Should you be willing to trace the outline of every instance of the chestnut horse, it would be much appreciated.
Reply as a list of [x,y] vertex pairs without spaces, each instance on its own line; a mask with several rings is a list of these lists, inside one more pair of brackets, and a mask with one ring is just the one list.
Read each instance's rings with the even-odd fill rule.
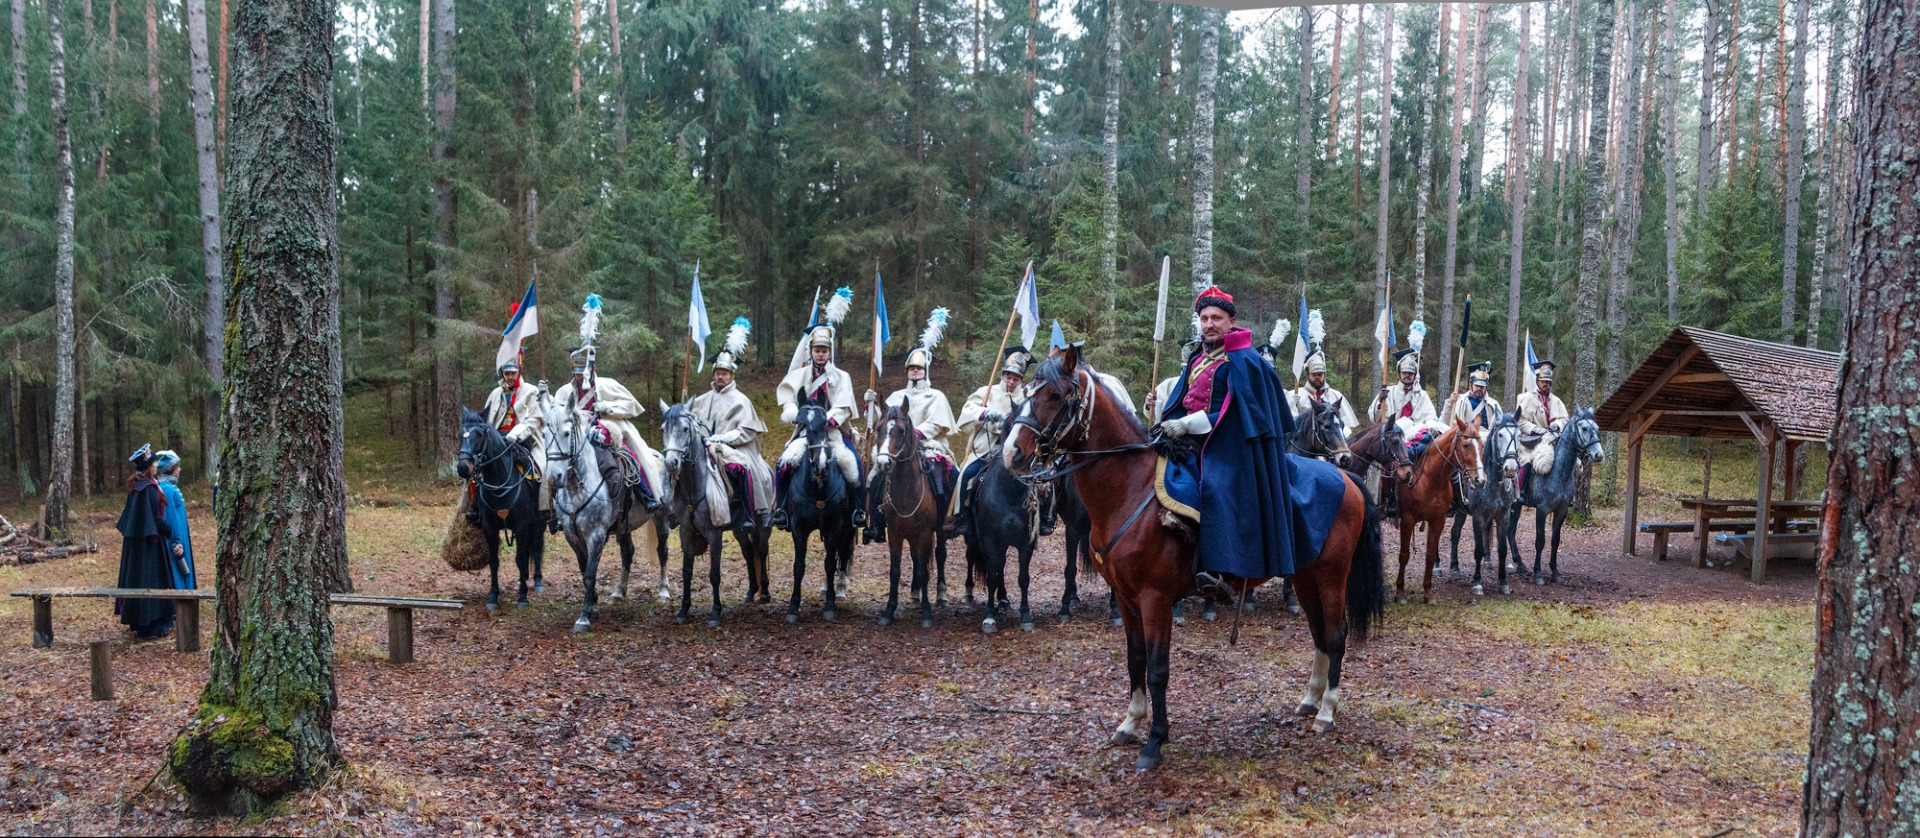
[[1395,596],[1396,602],[1405,603],[1406,572],[1412,545],[1411,535],[1419,525],[1425,525],[1426,547],[1423,586],[1423,601],[1431,605],[1433,573],[1438,563],[1440,538],[1452,505],[1452,479],[1457,473],[1468,491],[1479,490],[1486,482],[1482,443],[1478,426],[1462,423],[1455,417],[1450,428],[1433,443],[1413,468],[1411,478],[1400,487],[1399,511],[1400,525],[1399,567]]
[[[943,510],[924,471],[920,439],[902,405],[889,406],[878,427],[873,468],[885,475],[885,494],[877,506],[884,515],[891,562],[887,604],[878,621],[884,627],[896,620],[903,545],[909,550],[912,565],[909,597],[919,601],[922,627],[932,627],[930,562],[934,559]],[[940,583],[944,586],[944,554],[940,566]]]
[[[1003,463],[1033,483],[1067,476],[1089,512],[1095,563],[1117,596],[1126,634],[1130,689],[1127,710],[1111,741],[1116,744],[1140,743],[1139,727],[1151,719],[1135,768],[1146,771],[1160,765],[1169,728],[1166,704],[1174,603],[1189,593],[1195,568],[1195,543],[1163,525],[1152,482],[1157,460],[1145,430],[1082,364],[1078,345],[1057,354],[1037,368],[1030,397],[1020,408],[1002,450]],[[1358,483],[1346,479],[1338,515],[1318,557],[1300,567],[1292,577],[1316,648],[1315,663],[1298,714],[1315,717],[1313,730],[1324,733],[1334,726],[1347,637],[1362,642],[1385,605],[1377,510]],[[1243,596],[1266,579],[1235,580]]]

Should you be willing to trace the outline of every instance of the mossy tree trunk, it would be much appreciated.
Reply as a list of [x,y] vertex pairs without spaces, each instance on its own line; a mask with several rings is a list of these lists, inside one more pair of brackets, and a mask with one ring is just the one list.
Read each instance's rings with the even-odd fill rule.
[[237,814],[255,813],[289,791],[315,784],[340,760],[331,729],[334,697],[328,592],[344,564],[341,381],[334,175],[335,130],[332,81],[335,3],[330,0],[240,0],[235,9],[234,97],[229,151],[226,256],[232,282],[227,312],[226,355],[228,363],[219,463],[224,488],[218,510],[216,635],[209,679],[193,723],[173,745],[168,759],[172,776],[206,809]]
[[1912,243],[1920,233],[1920,209],[1913,172],[1920,166],[1920,64],[1912,60],[1920,46],[1917,0],[1865,0],[1856,63],[1854,147],[1858,156],[1848,245],[1854,255],[1847,270],[1843,357],[1836,428],[1832,436],[1820,576],[1809,760],[1803,799],[1802,834],[1870,836],[1920,834],[1920,616],[1920,577],[1912,567],[1920,548],[1920,450],[1920,382],[1911,367],[1913,323],[1920,318],[1920,257]]

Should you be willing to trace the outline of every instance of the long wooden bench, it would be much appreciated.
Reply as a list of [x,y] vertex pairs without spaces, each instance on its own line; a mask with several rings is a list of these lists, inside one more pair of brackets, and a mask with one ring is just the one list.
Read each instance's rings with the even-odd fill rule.
[[[177,651],[193,653],[200,651],[199,602],[215,598],[214,590],[134,589],[104,588],[53,588],[12,592],[11,596],[30,598],[33,604],[33,648],[46,648],[53,644],[52,603],[53,598],[163,599],[175,601],[176,609],[175,639]],[[336,606],[364,606],[387,608],[389,662],[397,664],[413,662],[413,611],[417,609],[434,610],[460,610],[466,604],[459,600],[335,593],[330,595],[330,604]]]
[[[1675,522],[1644,522],[1638,525],[1639,532],[1652,534],[1654,538],[1654,561],[1666,561],[1668,554],[1669,537],[1674,534],[1695,534],[1696,522],[1692,521]],[[1755,527],[1752,520],[1719,520],[1708,522],[1707,529],[1709,533],[1751,533]],[[1818,525],[1812,520],[1792,520],[1784,523],[1788,531],[1798,533],[1810,532]]]

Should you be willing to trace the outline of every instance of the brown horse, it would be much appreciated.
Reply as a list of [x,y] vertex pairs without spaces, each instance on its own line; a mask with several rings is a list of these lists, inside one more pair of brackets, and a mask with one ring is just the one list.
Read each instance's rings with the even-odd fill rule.
[[[1173,605],[1190,591],[1195,565],[1195,544],[1161,523],[1165,511],[1157,502],[1152,482],[1157,460],[1144,430],[1086,369],[1076,345],[1046,361],[1036,371],[1032,396],[1024,403],[1003,446],[1003,462],[1026,480],[1038,482],[1068,476],[1088,511],[1095,562],[1117,597],[1127,638],[1130,688],[1128,708],[1112,740],[1116,744],[1140,743],[1139,726],[1151,721],[1135,767],[1141,771],[1159,766],[1169,727],[1166,707]],[[1315,664],[1297,713],[1315,717],[1313,729],[1322,733],[1333,728],[1338,707],[1341,670],[1347,638],[1362,642],[1385,605],[1377,511],[1359,485],[1347,479],[1337,518],[1319,556],[1292,576],[1316,649]],[[1266,580],[1236,580],[1242,595]]]
[[1423,587],[1424,602],[1432,604],[1432,578],[1438,561],[1440,537],[1447,521],[1453,498],[1452,479],[1457,473],[1468,491],[1480,489],[1486,482],[1481,437],[1478,426],[1462,423],[1456,418],[1449,429],[1434,442],[1413,468],[1411,476],[1399,489],[1400,546],[1399,551],[1399,569],[1395,596],[1396,602],[1405,603],[1406,571],[1412,548],[1410,535],[1421,525],[1425,525],[1426,547]]
[[[912,564],[910,595],[919,599],[923,628],[932,626],[931,585],[929,564],[935,553],[943,506],[937,499],[923,470],[921,443],[910,418],[900,405],[888,408],[878,427],[873,467],[884,474],[885,492],[878,505],[886,520],[886,530],[891,559],[888,604],[879,619],[880,626],[890,625],[896,617],[903,543],[909,548]],[[942,566],[941,581],[944,585],[944,570]]]

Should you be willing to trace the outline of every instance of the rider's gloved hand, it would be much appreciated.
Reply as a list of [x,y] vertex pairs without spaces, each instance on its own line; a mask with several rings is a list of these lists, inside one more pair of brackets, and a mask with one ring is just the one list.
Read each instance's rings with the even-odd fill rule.
[[791,404],[782,406],[781,419],[782,424],[793,424],[797,418],[797,406]]
[[871,404],[877,402],[877,394],[875,390],[871,389],[867,389],[864,394],[864,402]]
[[729,445],[735,445],[739,439],[741,433],[737,430],[732,430],[709,437],[709,443],[713,443]]
[[1182,417],[1165,420],[1159,426],[1163,435],[1176,438],[1192,435],[1206,434],[1212,430],[1210,419],[1202,412],[1195,412]]
[[981,419],[986,422],[993,423],[997,423],[1002,421],[1006,418],[1005,414],[999,411],[991,409],[986,409],[981,415]]

